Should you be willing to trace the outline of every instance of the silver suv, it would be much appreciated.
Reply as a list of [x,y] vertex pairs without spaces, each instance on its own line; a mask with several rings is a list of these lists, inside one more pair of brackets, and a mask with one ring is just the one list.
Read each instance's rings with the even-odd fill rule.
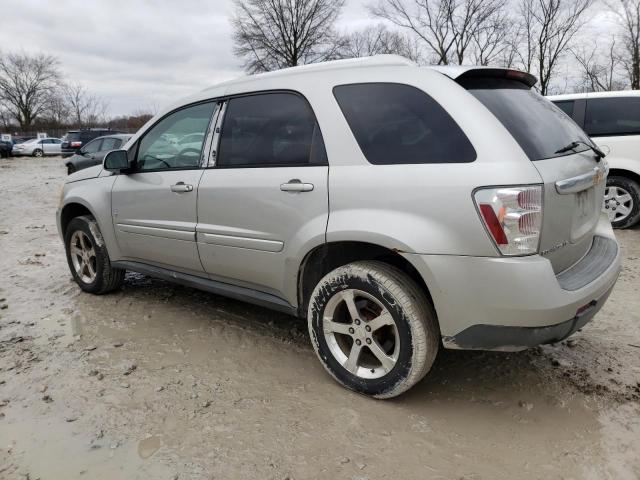
[[607,217],[601,210],[608,164],[586,134],[558,108],[531,89],[536,80],[528,74],[512,70],[468,67],[418,68],[401,57],[384,56],[292,68],[224,83],[186,98],[157,115],[126,144],[125,149],[109,152],[103,164],[69,175],[63,190],[57,219],[72,275],[83,290],[100,295],[120,287],[127,269],[279,310],[306,319],[314,349],[327,371],[345,387],[379,398],[391,398],[409,389],[430,370],[440,346],[457,349],[516,350],[561,340],[585,325],[604,304],[616,281],[620,268],[619,249]]

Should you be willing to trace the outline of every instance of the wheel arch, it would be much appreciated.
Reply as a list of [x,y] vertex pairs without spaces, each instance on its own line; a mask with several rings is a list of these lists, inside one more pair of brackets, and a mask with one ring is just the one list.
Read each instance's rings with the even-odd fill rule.
[[309,299],[313,290],[320,280],[329,272],[339,267],[356,261],[375,260],[391,265],[401,270],[411,278],[425,295],[435,310],[433,299],[429,288],[416,267],[403,256],[399,251],[376,244],[358,241],[337,241],[322,244],[312,249],[304,258],[299,268],[298,277],[298,315],[302,318],[306,318]]
[[608,175],[609,177],[614,176],[620,176],[629,178],[633,180],[640,185],[640,174],[631,170],[620,168],[610,168]]
[[93,212],[85,205],[81,203],[77,202],[70,202],[63,207],[60,214],[60,229],[62,237],[64,238],[68,226],[71,220],[79,216],[86,215],[90,215],[96,218]]

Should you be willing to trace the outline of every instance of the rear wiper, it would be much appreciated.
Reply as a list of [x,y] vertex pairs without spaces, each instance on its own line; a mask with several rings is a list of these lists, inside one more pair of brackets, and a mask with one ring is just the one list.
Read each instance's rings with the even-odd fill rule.
[[607,155],[597,147],[586,142],[582,141],[575,141],[562,148],[556,151],[555,153],[558,154],[564,153],[573,150],[575,150],[578,146],[583,145],[587,147],[593,151],[596,155],[596,161],[599,161]]

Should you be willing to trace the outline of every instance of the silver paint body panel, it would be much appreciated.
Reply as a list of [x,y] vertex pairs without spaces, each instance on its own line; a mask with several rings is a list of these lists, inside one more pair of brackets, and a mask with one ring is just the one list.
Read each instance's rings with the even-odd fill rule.
[[[84,170],[68,177],[61,205],[77,202],[94,212],[113,261],[139,262],[275,296],[294,307],[298,305],[298,272],[307,253],[326,242],[357,241],[378,245],[398,252],[419,271],[430,291],[443,335],[453,335],[478,322],[497,325],[538,326],[566,321],[576,309],[613,285],[619,270],[619,253],[603,275],[577,291],[563,291],[555,276],[578,261],[588,252],[595,234],[614,239],[609,223],[600,221],[599,190],[592,188],[587,200],[595,206],[576,213],[577,197],[555,193],[555,182],[591,171],[595,165],[592,155],[572,154],[559,161],[531,162],[514,139],[487,108],[449,76],[430,68],[409,66],[405,62],[359,63],[349,67],[304,67],[244,78],[214,87],[187,98],[162,111],[128,142],[129,149],[160,117],[185,104],[239,94],[287,89],[303,95],[314,109],[326,148],[330,166],[273,168],[209,168],[148,174],[120,175]],[[464,164],[370,165],[364,157],[331,91],[335,85],[366,82],[387,82],[409,84],[426,92],[443,106],[469,138],[477,153],[476,161]],[[545,208],[541,249],[567,242],[546,258],[538,254],[527,257],[501,257],[484,229],[472,200],[473,190],[484,185],[544,184],[546,202],[560,209]],[[314,185],[312,191],[298,192],[281,191],[280,186],[294,179]],[[178,181],[194,184],[194,192],[175,194],[169,188]],[[211,166],[216,134],[210,132],[203,156]]]

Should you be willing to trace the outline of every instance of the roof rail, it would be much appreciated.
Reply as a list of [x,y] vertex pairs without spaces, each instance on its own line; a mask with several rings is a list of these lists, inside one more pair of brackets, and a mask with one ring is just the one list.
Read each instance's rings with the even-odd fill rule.
[[399,55],[391,54],[380,54],[373,56],[334,60],[285,68],[268,72],[238,78],[230,80],[205,88],[204,91],[223,85],[241,82],[255,78],[285,76],[317,71],[322,71],[360,67],[408,66],[417,66],[414,62],[407,58]]

